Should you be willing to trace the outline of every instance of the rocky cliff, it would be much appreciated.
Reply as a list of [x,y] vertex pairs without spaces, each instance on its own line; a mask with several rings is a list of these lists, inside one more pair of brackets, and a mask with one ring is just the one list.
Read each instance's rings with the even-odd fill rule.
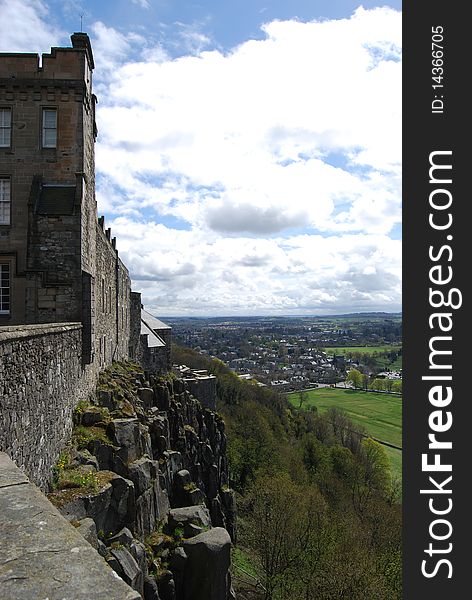
[[189,392],[184,381],[170,375],[166,377],[147,377],[139,366],[128,363],[116,363],[101,374],[94,402],[81,402],[75,411],[72,442],[61,454],[54,473],[54,488],[48,496],[60,511],[105,558],[111,567],[146,600],[228,600],[233,597],[229,572],[231,541],[236,539],[234,494],[228,487],[225,426],[223,420],[214,412],[204,407]]

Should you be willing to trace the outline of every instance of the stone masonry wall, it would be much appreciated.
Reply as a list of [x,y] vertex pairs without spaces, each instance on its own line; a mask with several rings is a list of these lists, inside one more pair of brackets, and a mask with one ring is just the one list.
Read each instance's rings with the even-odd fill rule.
[[66,322],[82,320],[82,280],[77,276],[80,271],[80,216],[76,215],[65,216],[37,216],[32,222],[28,252],[28,267],[31,271],[27,277],[28,294],[26,304],[26,323]]
[[[39,67],[37,55],[14,54],[2,54],[0,62],[0,106],[12,109],[11,147],[0,148],[1,174],[11,179],[11,224],[0,226],[0,253],[11,265],[12,310],[10,315],[0,318],[0,324],[13,325],[27,322],[24,299],[26,280],[27,260],[26,256],[30,197],[34,176],[41,176],[44,183],[76,185],[77,174],[84,172],[87,179],[83,214],[87,213],[89,221],[95,206],[93,195],[93,162],[89,158],[84,165],[83,155],[85,142],[88,157],[91,133],[87,132],[88,139],[84,140],[83,123],[87,118],[88,129],[92,129],[93,109],[94,102],[91,92],[91,75],[87,80],[85,50],[68,48],[55,50],[49,55],[43,56],[43,68]],[[41,108],[48,107],[57,109],[57,148],[41,148]],[[85,233],[93,240],[94,230],[90,226]],[[86,258],[91,253],[84,248],[84,264],[88,264]],[[35,294],[36,281],[28,291]],[[72,320],[71,316],[64,320]]]
[[45,490],[51,475],[51,468],[55,463],[60,451],[69,439],[72,428],[72,412],[78,401],[89,396],[94,389],[96,378],[85,372],[81,362],[82,340],[80,323],[57,323],[59,324],[4,327],[0,329],[0,450],[7,452],[35,484]]
[[138,361],[139,359],[140,343],[141,316],[141,294],[137,292],[130,292],[130,329],[129,352],[129,356],[131,360]]

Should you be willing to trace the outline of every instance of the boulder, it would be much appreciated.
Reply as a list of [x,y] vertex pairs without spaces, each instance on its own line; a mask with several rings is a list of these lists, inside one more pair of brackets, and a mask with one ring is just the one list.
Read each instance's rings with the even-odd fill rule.
[[154,391],[150,388],[139,388],[137,392],[138,396],[142,403],[145,410],[151,409],[154,405]]
[[182,543],[187,557],[185,568],[185,576],[183,582],[183,600],[227,600],[231,586],[229,574],[231,546],[231,540],[227,531],[222,528],[214,528]]
[[193,524],[193,523],[188,522],[184,524],[184,532],[183,534],[184,538],[189,539],[198,535],[204,531],[205,530],[201,527]]
[[200,502],[196,503],[190,502],[188,496],[188,492],[190,488],[192,483],[191,476],[188,470],[182,469],[175,474],[173,482],[172,503],[174,507],[182,507],[194,504],[199,504]]
[[175,475],[174,482],[174,486],[179,489],[182,489],[187,485],[191,483],[191,477],[189,471],[185,469],[178,471]]
[[109,546],[115,544],[119,544],[123,546],[129,546],[133,541],[133,536],[130,530],[125,527],[120,530],[119,532],[112,536],[107,540]]
[[142,594],[143,590],[144,577],[136,561],[127,549],[123,547],[116,548],[112,548],[110,551],[111,556],[116,560],[119,565],[119,569],[117,572],[123,580],[135,590]]
[[154,530],[156,522],[159,520],[157,511],[156,500],[156,495],[153,489],[151,487],[138,497],[136,504],[136,519],[135,523],[137,535],[141,538],[145,537],[151,533]]
[[168,514],[168,526],[172,531],[180,524],[184,526],[188,523],[201,527],[211,527],[211,518],[208,509],[204,506],[190,506],[181,508],[171,509]]
[[225,515],[226,527],[232,539],[233,543],[236,543],[236,503],[234,491],[230,489],[223,489],[220,493],[222,504],[223,510]]
[[170,450],[163,453],[163,456],[165,463],[163,466],[163,471],[165,468],[165,474],[169,485],[172,486],[174,477],[176,473],[182,470],[183,465],[182,454],[179,452]]
[[128,464],[140,458],[145,454],[152,455],[150,436],[147,427],[140,424],[137,418],[130,418],[126,419],[114,419],[107,428],[107,432],[114,445],[121,447],[117,453],[123,462],[123,463]]
[[92,518],[87,518],[80,520],[78,525],[76,529],[84,538],[87,541],[97,550],[99,549],[99,542],[95,523]]
[[109,551],[106,545],[99,539],[98,540],[98,545],[97,549],[99,554],[103,557],[105,558],[108,556],[109,552]]
[[198,488],[193,489],[187,492],[188,500],[188,504],[191,505],[201,505],[205,503],[205,494]]
[[174,576],[174,580],[176,593],[177,598],[182,598],[183,592],[183,588],[184,574],[187,557],[183,548],[178,546],[172,553],[170,557],[169,563],[169,567]]
[[146,554],[146,550],[144,544],[143,544],[137,540],[133,539],[129,546],[129,551],[135,560],[143,574],[145,577],[148,573],[147,561]]
[[157,385],[154,387],[156,398],[156,403],[160,410],[167,411],[170,405],[171,395],[167,386],[163,385]]
[[99,464],[97,458],[88,451],[89,450],[83,449],[85,450],[78,451],[74,457],[72,464],[73,467],[82,465],[85,466],[91,466],[97,471],[100,469]]
[[218,469],[215,464],[211,464],[208,469],[208,485],[207,494],[209,499],[213,499],[217,496],[219,488],[219,484]]
[[80,420],[82,425],[87,426],[92,426],[99,422],[103,421],[103,415],[101,410],[97,407],[90,407],[80,415]]
[[156,462],[147,457],[143,457],[128,465],[127,478],[134,482],[135,488],[136,496],[143,494],[146,490],[150,488],[153,480],[157,479],[158,466]]
[[158,582],[157,581],[159,595],[162,600],[176,600],[175,581],[174,583],[173,574],[169,571],[164,571],[160,576]]
[[97,398],[99,405],[107,408],[111,411],[116,409],[116,404],[113,398],[113,392],[104,390],[99,390],[97,393]]
[[152,576],[146,575],[144,578],[144,600],[161,600],[158,591],[158,587],[156,581]]
[[107,483],[96,492],[92,493],[85,491],[85,490],[70,501],[63,504],[58,508],[60,512],[68,521],[77,520],[81,520],[88,517],[94,520],[97,530],[101,530],[105,531],[105,523],[110,506],[113,493],[113,489],[111,483]]
[[110,505],[110,509],[107,515],[104,531],[109,532],[115,532],[126,526],[133,531],[136,514],[136,506],[134,485],[133,482],[117,475],[111,480],[112,490],[112,495]]
[[213,527],[222,527],[226,528],[225,516],[222,509],[220,500],[217,498],[213,498],[211,502],[210,511],[211,519]]

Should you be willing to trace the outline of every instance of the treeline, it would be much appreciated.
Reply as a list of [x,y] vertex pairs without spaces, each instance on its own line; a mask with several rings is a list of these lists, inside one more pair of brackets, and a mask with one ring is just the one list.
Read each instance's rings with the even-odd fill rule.
[[[361,437],[364,431],[336,409],[322,414],[295,410],[275,391],[242,381],[220,361],[202,356],[187,348],[175,347],[173,360],[195,368],[206,368],[218,377],[219,409],[227,425],[231,483],[239,494],[239,524],[238,545],[247,552],[262,583],[259,597],[265,600],[342,600],[397,600],[401,599],[401,508],[397,482],[392,480],[388,459],[382,446],[370,439]],[[238,591],[238,598],[246,598],[242,589]]]
[[398,393],[402,394],[402,380],[394,380],[387,378],[378,378],[378,377],[371,379],[367,374],[363,373],[356,369],[351,369],[346,378],[346,382],[349,382],[353,384],[354,388],[375,391],[384,391]]

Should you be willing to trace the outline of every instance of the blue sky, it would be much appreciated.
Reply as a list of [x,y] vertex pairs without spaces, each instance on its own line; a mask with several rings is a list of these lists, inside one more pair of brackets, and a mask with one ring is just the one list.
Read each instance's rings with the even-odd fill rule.
[[190,2],[183,0],[133,0],[98,1],[63,0],[49,2],[61,24],[68,30],[78,30],[80,26],[80,15],[83,15],[83,27],[85,32],[94,21],[101,20],[109,26],[124,31],[131,29],[145,31],[149,35],[165,41],[166,48],[173,55],[178,55],[186,51],[178,45],[178,41],[185,27],[200,31],[211,40],[211,44],[224,49],[228,49],[249,39],[264,39],[260,28],[261,23],[276,20],[286,20],[296,18],[303,21],[309,21],[315,19],[338,19],[348,17],[361,4],[365,9],[382,6],[389,6],[401,11],[401,1],[382,2],[377,0],[369,0],[361,3],[348,0],[327,0],[323,1],[309,0],[205,0]]
[[69,45],[70,32],[80,30],[80,14],[91,38],[95,59],[94,88],[99,100],[97,115],[99,134],[96,148],[97,202],[118,240],[119,252],[130,269],[134,285],[152,312],[165,315],[328,314],[371,310],[401,310],[401,3],[298,0],[235,0],[227,1],[123,0],[92,2],[69,0],[0,0],[0,51],[47,52],[52,45]]

